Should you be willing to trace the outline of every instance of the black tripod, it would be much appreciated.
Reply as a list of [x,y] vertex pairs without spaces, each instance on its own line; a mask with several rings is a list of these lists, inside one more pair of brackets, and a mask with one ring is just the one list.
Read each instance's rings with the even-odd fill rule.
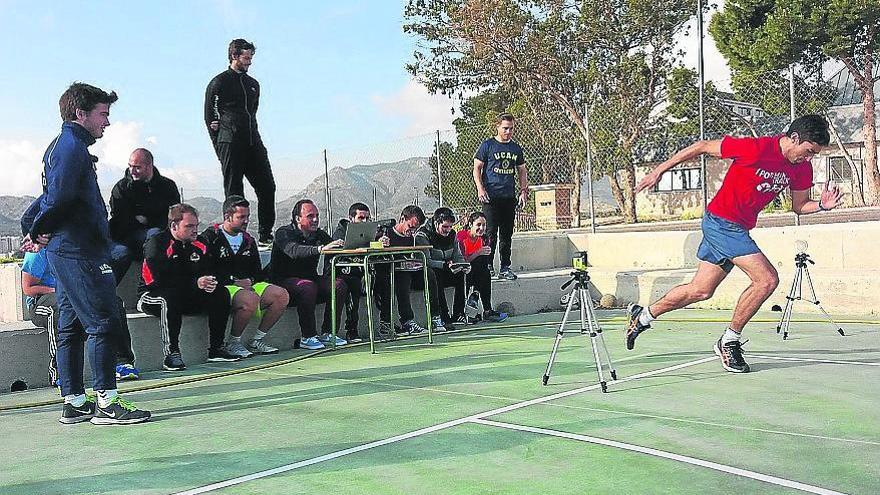
[[[809,272],[807,264],[816,264],[806,252],[801,251],[795,256],[796,268],[797,268],[780,321],[776,329],[777,333],[782,332],[783,340],[787,339],[791,318],[793,303],[797,300],[803,300],[811,303],[817,306],[832,325],[836,327],[837,332],[842,336],[845,335],[843,329],[837,325],[831,317],[824,309],[817,298]],[[802,296],[802,285],[805,278],[806,280],[811,298],[806,300]]]
[[607,385],[603,373],[603,365],[600,358],[599,345],[601,345],[612,380],[616,380],[617,376],[600,327],[594,313],[593,303],[588,290],[589,276],[585,270],[576,270],[571,273],[572,278],[560,287],[564,290],[573,283],[576,283],[569,298],[562,322],[557,332],[556,337],[548,364],[542,380],[543,385],[547,385],[552,367],[560,344],[575,300],[579,302],[580,318],[580,330],[582,334],[589,333],[592,350],[597,370],[599,382],[602,392],[607,392]]

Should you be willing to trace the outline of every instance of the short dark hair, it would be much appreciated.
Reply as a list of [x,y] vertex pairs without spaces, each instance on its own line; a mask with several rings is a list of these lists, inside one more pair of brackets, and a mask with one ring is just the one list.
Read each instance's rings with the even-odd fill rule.
[[294,221],[297,216],[301,216],[301,212],[304,205],[309,204],[315,205],[314,200],[308,199],[302,199],[297,201],[292,209],[292,213],[291,220]]
[[353,218],[357,213],[357,211],[363,211],[370,212],[369,208],[365,203],[356,202],[350,206],[348,212],[349,218]]
[[433,219],[436,224],[443,223],[448,221],[455,222],[456,218],[453,211],[447,207],[440,207],[435,210],[433,215]]
[[225,199],[223,205],[223,215],[225,220],[228,216],[230,217],[235,214],[236,209],[239,207],[245,207],[249,208],[250,204],[248,200],[240,195],[231,195]]
[[496,125],[500,124],[503,121],[507,121],[514,122],[515,118],[511,113],[503,112],[498,115],[496,119]]
[[60,113],[62,120],[66,122],[77,120],[76,111],[78,109],[87,112],[92,111],[98,103],[104,103],[110,105],[117,101],[118,97],[114,91],[108,93],[101,89],[85,83],[77,82],[73,82],[69,87],[61,96],[59,102]]
[[808,114],[795,119],[790,125],[786,135],[790,137],[796,132],[802,141],[807,141],[815,143],[821,146],[828,146],[830,142],[829,125],[827,121],[823,116],[815,114]]
[[418,206],[414,205],[409,205],[403,209],[401,213],[401,217],[405,220],[409,220],[414,217],[417,217],[420,224],[424,223],[426,218],[424,213],[422,209]]
[[189,204],[185,203],[178,203],[169,207],[168,218],[168,225],[170,229],[172,223],[181,221],[185,213],[189,213],[197,217],[199,214],[196,208]]
[[476,220],[480,218],[485,218],[485,214],[483,212],[479,211],[475,211],[468,216],[468,219],[466,227],[469,229]]
[[251,50],[253,54],[257,50],[254,44],[244,39],[238,38],[239,39],[234,39],[229,43],[228,50],[228,58],[230,62],[234,59],[241,55],[242,51],[247,50]]

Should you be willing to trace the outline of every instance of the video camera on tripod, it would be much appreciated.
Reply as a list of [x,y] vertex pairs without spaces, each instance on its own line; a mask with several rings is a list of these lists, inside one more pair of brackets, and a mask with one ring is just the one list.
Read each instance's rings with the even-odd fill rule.
[[[834,327],[839,335],[845,336],[844,331],[823,308],[818,299],[809,273],[808,264],[815,264],[806,251],[809,245],[803,240],[796,240],[795,245],[796,250],[795,263],[796,269],[794,278],[786,300],[785,306],[782,310],[782,315],[776,329],[777,334],[781,333],[784,341],[788,338],[794,301],[802,300],[814,304]],[[802,285],[805,280],[809,291],[809,297],[804,297]]]

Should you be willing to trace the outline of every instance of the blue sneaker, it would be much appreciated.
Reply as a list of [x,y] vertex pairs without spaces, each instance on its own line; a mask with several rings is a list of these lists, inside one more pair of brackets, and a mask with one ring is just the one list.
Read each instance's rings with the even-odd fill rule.
[[315,336],[304,339],[301,340],[300,347],[305,349],[312,350],[319,350],[325,348],[324,344]]
[[116,380],[135,380],[139,379],[139,370],[131,364],[120,364],[116,366]]
[[[319,341],[324,344],[329,344],[331,341],[331,333],[325,333],[318,337]],[[342,338],[337,335],[335,338],[335,346],[342,346],[348,344],[347,340]]]
[[505,321],[508,317],[507,313],[500,312],[500,313],[493,310],[488,310],[484,312],[483,321],[498,323]]

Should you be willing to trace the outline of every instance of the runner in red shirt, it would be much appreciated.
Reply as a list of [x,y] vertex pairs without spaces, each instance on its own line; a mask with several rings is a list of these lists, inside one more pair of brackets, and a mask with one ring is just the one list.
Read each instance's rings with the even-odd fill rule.
[[677,165],[705,153],[732,161],[720,189],[709,204],[702,221],[703,240],[696,255],[700,261],[697,272],[692,281],[674,288],[652,305],[644,307],[634,304],[629,306],[629,323],[626,333],[627,349],[633,349],[636,337],[649,328],[651,321],[663,314],[709,298],[734,266],[740,268],[752,282],[739,298],[730,325],[714,346],[714,351],[721,359],[723,368],[732,372],[749,372],[749,365],[743,360],[740,339],[743,328],[778,285],[778,273],[748,234],[755,226],[758,213],[786,188],[791,191],[792,211],[799,214],[808,214],[835,208],[842,203],[842,195],[836,185],[831,187],[826,183],[818,201],[809,199],[813,180],[810,160],[830,143],[827,120],[818,115],[806,115],[793,121],[785,135],[739,138],[727,136],[720,140],[703,140],[683,149],[659,165],[637,184],[635,193],[655,186],[662,174]]

